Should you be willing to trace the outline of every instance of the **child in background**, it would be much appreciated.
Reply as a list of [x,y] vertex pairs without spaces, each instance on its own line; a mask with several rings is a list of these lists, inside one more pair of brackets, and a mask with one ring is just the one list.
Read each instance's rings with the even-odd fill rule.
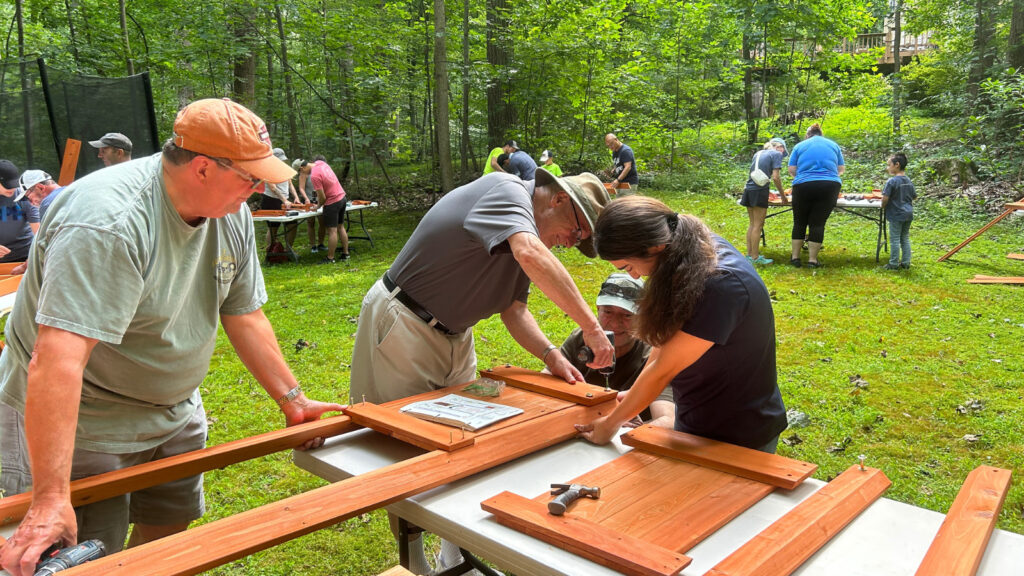
[[558,177],[562,177],[562,171],[558,164],[555,164],[553,160],[553,154],[548,150],[544,150],[540,158],[541,167],[554,175]]
[[913,216],[913,209],[912,202],[917,196],[912,182],[905,174],[907,159],[906,155],[902,153],[896,153],[887,162],[887,170],[892,176],[886,183],[882,193],[882,205],[885,211],[885,216],[888,222],[890,242],[890,260],[883,268],[888,270],[909,269],[911,262],[911,248],[909,238],[909,231]]

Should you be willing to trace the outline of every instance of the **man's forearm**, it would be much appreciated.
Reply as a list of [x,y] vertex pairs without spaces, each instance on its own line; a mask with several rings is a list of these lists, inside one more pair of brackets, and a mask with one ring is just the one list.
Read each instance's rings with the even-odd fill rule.
[[297,381],[289,369],[278,344],[272,326],[261,309],[250,313],[241,315],[222,315],[221,320],[224,330],[242,362],[271,397],[276,400],[284,395],[297,385]]
[[550,342],[540,328],[532,314],[524,303],[517,301],[501,313],[501,318],[509,333],[521,347],[540,359]]
[[585,331],[590,330],[601,330],[599,323],[579,292],[563,265],[537,237],[531,234],[519,233],[515,242],[510,239],[515,257],[531,281],[560,309],[564,312]]

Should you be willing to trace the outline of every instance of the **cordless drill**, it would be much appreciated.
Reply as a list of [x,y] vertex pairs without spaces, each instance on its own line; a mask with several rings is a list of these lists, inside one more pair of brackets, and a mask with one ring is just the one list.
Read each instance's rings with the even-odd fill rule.
[[97,539],[90,539],[70,547],[60,549],[58,545],[54,545],[41,556],[41,560],[36,569],[35,576],[50,576],[60,571],[66,570],[84,563],[104,556],[106,551],[103,542]]
[[[615,365],[614,351],[615,341],[614,332],[605,330],[604,333],[608,339],[613,349],[613,354],[612,363],[607,366],[597,369],[599,373],[604,376],[606,385],[606,390],[610,390],[610,383],[609,378],[614,373]],[[578,351],[577,358],[580,362],[588,363],[593,361],[595,356],[592,349],[585,345]]]

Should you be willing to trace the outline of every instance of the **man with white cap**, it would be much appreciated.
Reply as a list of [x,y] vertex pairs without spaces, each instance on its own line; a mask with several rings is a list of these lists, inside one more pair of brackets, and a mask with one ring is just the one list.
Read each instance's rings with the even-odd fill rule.
[[16,201],[23,196],[27,198],[32,205],[38,207],[40,220],[42,221],[50,205],[65,187],[58,185],[49,174],[42,170],[34,169],[25,171],[19,179],[19,194]]
[[[603,329],[614,333],[615,345],[615,356],[614,371],[609,375],[607,383],[603,374],[586,366],[585,362],[578,357],[584,345],[581,330],[575,329],[561,345],[561,353],[582,372],[587,382],[602,386],[607,385],[618,391],[625,391],[631,388],[645,365],[651,349],[649,345],[634,336],[633,316],[637,313],[644,286],[643,280],[621,273],[612,273],[602,284],[596,300],[598,312],[597,318]],[[671,389],[667,386],[653,403],[639,415],[643,422],[667,428],[673,428],[675,420],[675,407]]]
[[[491,173],[445,194],[423,217],[387,272],[373,285],[363,300],[351,362],[351,397],[380,403],[474,380],[476,368],[473,325],[497,313],[509,332],[524,349],[544,362],[549,371],[571,383],[584,378],[545,336],[526,304],[532,282],[583,330],[583,339],[595,352],[594,368],[610,364],[613,351],[598,322],[559,259],[549,250],[555,246],[576,247],[586,256],[593,257],[592,229],[599,213],[610,200],[598,178],[590,173],[561,179],[539,170],[535,180],[525,181],[511,174]],[[421,546],[411,546],[413,572],[426,568]]]
[[131,140],[122,133],[111,132],[103,135],[100,139],[93,141],[89,141],[90,146],[98,149],[97,157],[103,162],[104,166],[109,166],[130,161],[133,147]]
[[[267,300],[246,199],[264,182],[288,181],[295,171],[273,156],[266,126],[255,114],[230,100],[207,99],[192,103],[179,112],[162,152],[115,170],[100,170],[69,185],[42,226],[6,330],[7,344],[0,358],[0,485],[9,495],[33,489],[32,506],[0,555],[0,564],[14,576],[32,575],[41,553],[55,541],[67,545],[79,539],[100,538],[112,552],[122,548],[129,522],[135,523],[130,546],[180,531],[203,513],[202,479],[199,475],[73,509],[69,499],[69,481],[205,447],[206,420],[199,392],[216,343],[218,318],[242,362],[279,406],[288,426],[315,419],[342,406],[306,399],[285,362],[271,326],[260,308]],[[324,440],[315,438],[303,446],[320,446]]]
[[24,262],[28,256],[34,235],[38,231],[40,218],[38,209],[21,196],[19,181],[19,169],[7,159],[0,159],[0,262]]

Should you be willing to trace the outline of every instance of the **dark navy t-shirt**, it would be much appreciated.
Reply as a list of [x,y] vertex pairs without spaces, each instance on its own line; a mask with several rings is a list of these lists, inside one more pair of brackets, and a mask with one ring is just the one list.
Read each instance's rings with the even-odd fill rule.
[[12,197],[0,195],[0,244],[9,249],[10,253],[0,259],[0,262],[17,262],[26,260],[34,237],[29,223],[38,223],[40,219],[38,209],[25,198],[15,203]]
[[620,181],[634,185],[638,185],[638,176],[633,150],[627,145],[623,143],[619,150],[613,152],[613,160],[614,164],[613,171],[613,176],[618,177],[622,171],[625,163],[631,163],[630,169],[629,173],[624,176],[619,178]]
[[717,274],[706,281],[704,293],[696,305],[693,316],[683,324],[682,331],[714,343],[704,355],[672,379],[676,411],[676,430],[756,449],[764,446],[786,428],[785,409],[777,383],[775,326],[771,301],[765,285],[751,264],[727,240],[712,234],[719,260]]

